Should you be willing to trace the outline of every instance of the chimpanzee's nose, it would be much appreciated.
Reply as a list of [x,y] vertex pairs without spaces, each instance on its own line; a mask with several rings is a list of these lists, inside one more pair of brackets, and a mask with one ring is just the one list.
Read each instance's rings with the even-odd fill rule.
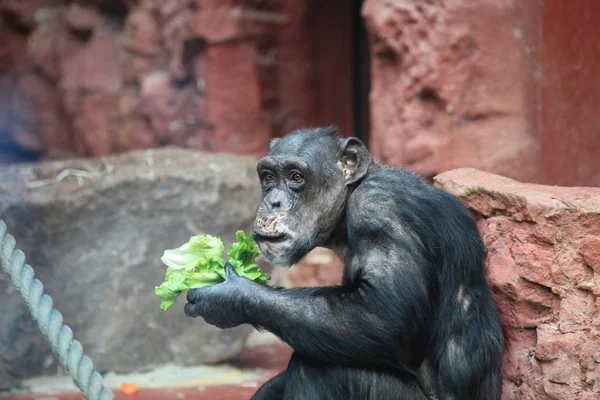
[[266,207],[269,212],[273,212],[280,211],[281,207],[282,207],[283,197],[285,194],[278,190],[274,190],[269,193],[265,199],[265,203]]
[[275,201],[271,201],[271,210],[276,210],[280,208],[281,206],[281,202],[278,200],[273,200]]

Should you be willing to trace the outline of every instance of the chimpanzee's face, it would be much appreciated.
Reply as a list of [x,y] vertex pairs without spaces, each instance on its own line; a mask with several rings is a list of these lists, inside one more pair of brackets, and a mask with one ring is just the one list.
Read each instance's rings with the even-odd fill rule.
[[299,261],[314,247],[325,245],[335,227],[343,216],[347,190],[342,171],[338,162],[338,155],[340,148],[340,139],[330,135],[308,135],[306,133],[289,135],[274,142],[268,155],[259,161],[257,169],[263,192],[263,199],[257,214],[254,226],[255,239],[264,256],[274,264],[289,266]]

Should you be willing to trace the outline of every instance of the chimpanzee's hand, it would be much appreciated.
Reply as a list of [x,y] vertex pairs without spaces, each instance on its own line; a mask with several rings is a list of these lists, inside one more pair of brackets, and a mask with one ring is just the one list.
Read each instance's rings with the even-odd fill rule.
[[231,264],[227,263],[225,264],[226,278],[225,282],[213,286],[202,288],[189,290],[187,294],[187,303],[184,309],[186,315],[190,317],[203,317],[206,322],[221,329],[232,328],[247,322],[243,311],[249,306],[248,301],[252,292],[259,285],[250,280],[237,274]]

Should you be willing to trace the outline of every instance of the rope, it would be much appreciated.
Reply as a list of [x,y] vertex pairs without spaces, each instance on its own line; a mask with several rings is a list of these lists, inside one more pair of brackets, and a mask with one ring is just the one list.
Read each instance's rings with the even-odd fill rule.
[[44,293],[44,288],[42,283],[34,277],[34,272],[30,265],[25,264],[25,256],[23,252],[16,248],[16,240],[8,234],[6,224],[0,218],[0,264],[12,283],[23,299],[34,320],[51,346],[52,350],[59,358],[70,374],[74,382],[83,393],[86,400],[110,400],[114,399],[113,393],[103,385],[103,380],[101,375],[93,369],[93,361],[84,354],[81,343],[74,339],[72,330],[63,321],[62,314],[54,308],[52,298]]

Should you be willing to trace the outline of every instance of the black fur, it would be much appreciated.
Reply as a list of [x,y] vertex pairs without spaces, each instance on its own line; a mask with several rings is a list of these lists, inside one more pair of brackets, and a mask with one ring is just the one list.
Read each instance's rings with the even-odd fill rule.
[[[247,323],[274,333],[295,350],[287,370],[266,384],[255,394],[254,399],[417,399],[500,400],[503,335],[498,313],[484,276],[484,248],[472,216],[457,198],[432,186],[410,171],[376,163],[357,139],[340,139],[332,127],[298,131],[273,143],[268,157],[259,166],[265,199],[257,217],[257,241],[268,258],[293,263],[316,246],[328,247],[336,251],[345,262],[342,284],[330,287],[285,289],[265,287],[233,279],[235,289],[219,306],[221,311],[201,309],[202,289],[191,293],[188,315],[201,315],[225,326]],[[302,174],[302,185],[289,181],[289,171],[281,163],[290,159],[300,163],[294,167]],[[283,232],[286,236],[278,242],[269,237]],[[266,184],[263,178],[265,172],[272,175]]]

